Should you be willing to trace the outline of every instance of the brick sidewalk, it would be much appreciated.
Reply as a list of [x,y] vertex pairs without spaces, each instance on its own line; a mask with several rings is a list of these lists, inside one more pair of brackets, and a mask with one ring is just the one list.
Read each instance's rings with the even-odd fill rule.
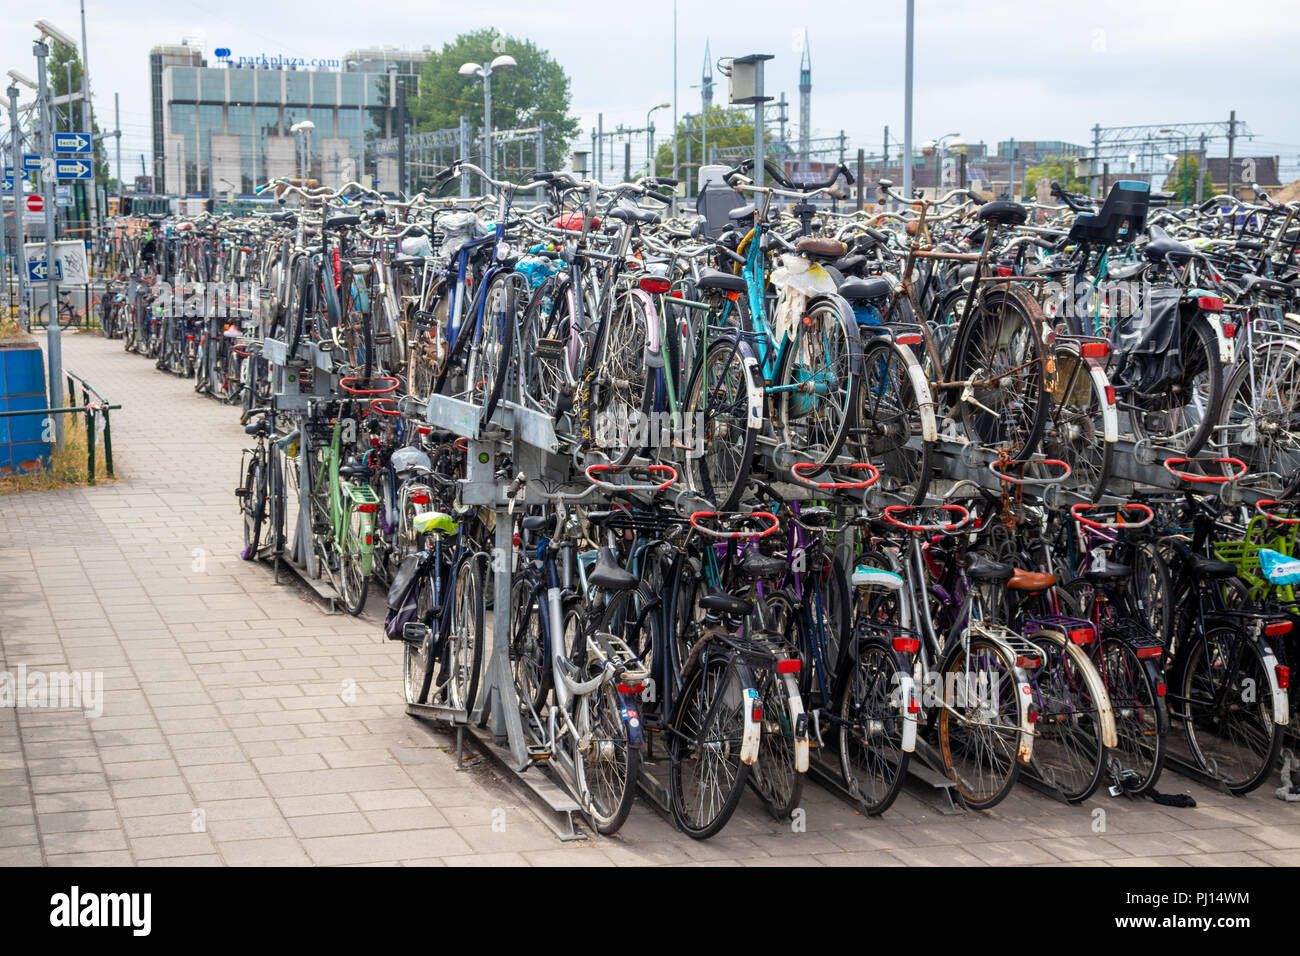
[[234,409],[194,395],[187,382],[156,371],[152,363],[96,336],[68,336],[64,360],[124,409],[114,415],[114,452],[122,482],[92,489],[0,497],[0,670],[100,672],[104,683],[103,716],[59,709],[0,709],[0,864],[549,864],[992,864],[1300,864],[1300,809],[1274,799],[1271,783],[1246,799],[1229,798],[1166,771],[1161,790],[1193,794],[1199,807],[1186,811],[1101,797],[1072,808],[1022,787],[991,813],[946,817],[908,793],[881,819],[866,819],[811,781],[805,789],[803,830],[771,820],[751,794],[721,836],[701,844],[681,835],[643,800],[618,837],[563,844],[489,768],[457,772],[448,739],[403,714],[399,648],[383,640],[376,621],[382,596],[373,596],[369,620],[323,614],[298,585],[274,585],[269,569],[238,560],[241,532],[233,493],[244,436]]

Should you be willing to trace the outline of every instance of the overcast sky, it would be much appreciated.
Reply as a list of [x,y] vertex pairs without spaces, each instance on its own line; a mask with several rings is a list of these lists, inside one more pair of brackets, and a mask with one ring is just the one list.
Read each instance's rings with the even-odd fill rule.
[[[916,0],[915,142],[957,131],[967,140],[1059,139],[1087,145],[1092,126],[1225,120],[1232,108],[1257,136],[1237,149],[1238,154],[1281,155],[1284,172],[1300,176],[1300,111],[1296,110],[1295,48],[1300,31],[1296,0],[1094,0],[1087,4],[1054,0]],[[121,93],[124,162],[128,176],[139,169],[139,153],[149,151],[148,51],[153,45],[201,36],[205,49],[334,59],[358,46],[438,47],[460,32],[486,26],[532,40],[553,54],[572,78],[574,109],[588,130],[602,111],[607,125],[642,126],[647,108],[673,98],[673,5],[662,0],[623,4],[585,0],[477,0],[471,3],[436,0],[314,0],[310,4],[238,0],[86,0],[90,73],[100,127],[112,128],[113,92]],[[786,0],[748,0],[744,3],[681,0],[677,30],[679,111],[697,110],[705,39],[715,56],[771,53],[767,91],[797,101],[797,30],[807,28],[812,50],[814,137],[847,132],[852,147],[878,151],[884,125],[901,141],[903,112],[904,0],[874,0],[852,4],[793,4]],[[80,32],[78,0],[7,1],[0,12],[0,66],[35,75],[32,22],[40,15],[76,37]],[[663,110],[655,118],[661,134],[670,126]],[[720,79],[717,103],[725,100],[725,80]]]

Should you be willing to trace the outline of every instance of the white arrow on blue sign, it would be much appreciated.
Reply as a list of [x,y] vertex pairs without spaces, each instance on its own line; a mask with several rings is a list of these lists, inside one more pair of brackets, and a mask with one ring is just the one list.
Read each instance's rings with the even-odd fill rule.
[[14,191],[14,179],[4,179],[0,181],[0,192],[10,193]]
[[23,154],[22,164],[24,171],[34,171],[41,169],[41,158],[39,154]]
[[90,179],[92,175],[92,167],[89,162],[80,160],[71,160],[57,159],[56,164],[56,176],[61,179]]
[[[28,262],[29,281],[46,281],[49,277],[45,260],[32,260]],[[62,281],[62,263],[56,259],[54,266],[54,274],[53,278],[57,281]]]
[[55,132],[54,137],[54,148],[56,152],[69,153],[86,153],[90,152],[92,140],[89,134],[82,132],[67,132],[61,133]]

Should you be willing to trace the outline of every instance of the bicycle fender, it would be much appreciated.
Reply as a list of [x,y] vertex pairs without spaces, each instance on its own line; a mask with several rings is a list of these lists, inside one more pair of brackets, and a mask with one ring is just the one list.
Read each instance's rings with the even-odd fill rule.
[[1089,374],[1098,392],[1103,398],[1102,408],[1103,416],[1103,437],[1106,442],[1116,442],[1118,438],[1118,417],[1116,405],[1111,398],[1113,392],[1107,391],[1110,383],[1104,369],[1098,360],[1090,358],[1083,359],[1089,369]]
[[932,394],[922,368],[910,346],[895,342],[894,347],[898,354],[903,358],[909,379],[914,393],[917,397],[922,423],[922,441],[933,442],[938,441],[938,431]]
[[1273,706],[1273,713],[1274,723],[1280,726],[1286,726],[1289,721],[1289,709],[1288,692],[1280,687],[1277,675],[1277,660],[1270,646],[1262,641],[1258,641],[1257,645],[1263,660],[1265,671],[1268,676]]
[[[785,684],[788,700],[789,714],[792,727],[797,728],[800,723],[800,717],[805,713],[797,682],[792,674],[787,674],[780,675]],[[806,773],[809,766],[809,741],[806,733],[800,738],[796,732],[794,743],[795,747],[795,770],[800,773]]]
[[743,764],[754,766],[758,759],[761,740],[761,723],[756,717],[756,713],[761,713],[761,699],[757,690],[748,686],[743,692],[744,702],[744,727],[741,744],[740,759]]
[[1034,637],[1049,635],[1064,646],[1066,653],[1075,665],[1076,672],[1082,675],[1089,692],[1097,704],[1103,746],[1114,749],[1118,746],[1117,732],[1113,709],[1108,694],[1095,665],[1087,655],[1063,633],[1057,630],[1043,630],[1027,636]]
[[647,367],[662,368],[664,363],[657,310],[651,298],[645,291],[638,288],[631,288],[626,294],[638,300],[644,309],[642,313],[645,325],[646,342],[644,351]]
[[855,311],[846,299],[836,293],[828,293],[815,297],[809,301],[810,306],[820,300],[830,301],[836,309],[846,330],[851,349],[850,362],[850,372],[856,375],[862,375],[864,368],[864,360],[861,345],[861,339],[857,323]]
[[637,704],[637,695],[624,693],[616,690],[619,706],[620,717],[626,729],[628,744],[630,748],[639,750],[644,748],[644,731]]
[[1235,360],[1235,340],[1227,337],[1223,325],[1223,320],[1219,314],[1202,312],[1200,316],[1209,324],[1215,335],[1219,348],[1219,355],[1221,363],[1226,366],[1232,365]]
[[914,753],[918,728],[919,706],[916,712],[912,712],[911,707],[914,701],[919,705],[919,700],[916,690],[914,678],[904,670],[900,669],[898,673],[899,678],[897,686],[896,697],[900,704],[903,720],[902,750],[907,753]]

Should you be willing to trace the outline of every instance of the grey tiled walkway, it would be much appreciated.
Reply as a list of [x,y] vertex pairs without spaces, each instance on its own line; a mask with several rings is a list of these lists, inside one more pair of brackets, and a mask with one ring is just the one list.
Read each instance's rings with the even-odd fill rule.
[[682,837],[648,805],[640,804],[618,838],[562,845],[485,767],[458,773],[442,738],[403,715],[397,649],[381,640],[373,600],[371,620],[324,616],[295,586],[274,586],[268,569],[238,560],[240,530],[232,491],[244,438],[234,410],[194,396],[187,383],[153,370],[152,363],[100,338],[74,335],[65,342],[66,362],[126,408],[114,416],[115,453],[125,481],[94,489],[0,497],[0,670],[102,672],[105,690],[102,716],[45,708],[0,709],[0,864],[306,864],[663,863],[900,864],[1291,864],[1300,863],[1300,806],[1281,804],[1267,788],[1246,799],[1231,799],[1167,773],[1162,790],[1194,794],[1198,809],[1176,810],[1100,797],[1079,808],[1063,806],[1022,787],[991,814],[944,817],[909,793],[881,820],[867,820],[811,782],[806,791],[804,828],[776,823],[748,796],[724,834],[703,844]]

